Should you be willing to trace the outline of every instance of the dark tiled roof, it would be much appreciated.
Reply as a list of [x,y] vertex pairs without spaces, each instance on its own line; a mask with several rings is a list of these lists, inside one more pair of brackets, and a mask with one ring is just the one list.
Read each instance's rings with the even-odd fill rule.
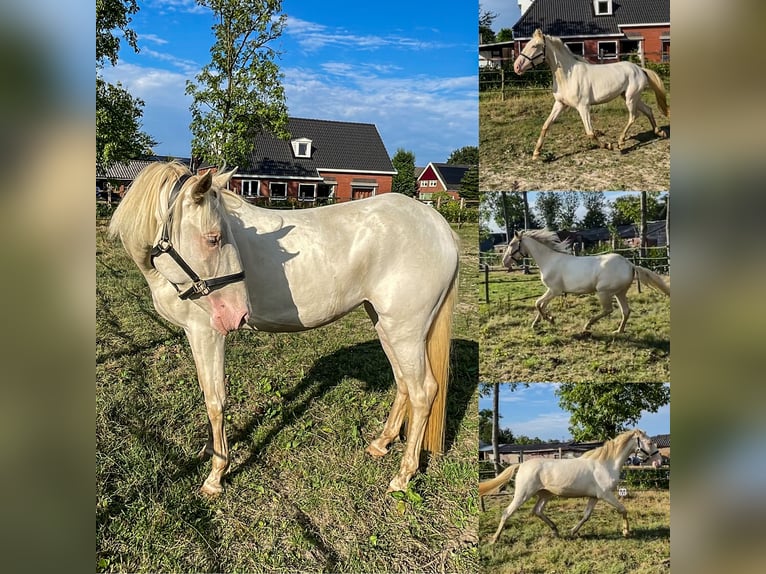
[[507,444],[499,446],[499,452],[505,454],[511,453],[556,451],[560,448],[567,451],[585,452],[593,449],[602,446],[604,442],[558,442],[531,444]]
[[267,134],[257,136],[250,166],[240,168],[238,173],[292,177],[319,177],[317,170],[341,170],[361,172],[373,172],[396,173],[385,147],[375,125],[371,124],[297,118],[290,118],[287,127],[292,139],[305,138],[312,140],[311,158],[296,158],[293,153],[290,140],[280,140]]
[[661,435],[657,435],[651,438],[652,441],[656,443],[658,448],[670,448],[670,434],[663,434]]
[[442,163],[432,163],[431,165],[437,170],[447,189],[452,190],[458,190],[465,173],[469,170],[471,166],[465,165],[457,165]]
[[102,179],[125,180],[132,181],[146,167],[152,163],[159,161],[167,161],[176,160],[188,166],[190,165],[191,159],[171,156],[149,156],[145,158],[131,160],[125,164],[119,163],[112,166],[104,172],[97,168],[97,178]]
[[541,28],[543,33],[556,36],[589,36],[615,34],[622,34],[619,25],[670,23],[670,0],[613,0],[613,15],[595,16],[592,0],[535,0],[530,7],[513,27],[514,38],[519,39],[530,38],[536,28]]

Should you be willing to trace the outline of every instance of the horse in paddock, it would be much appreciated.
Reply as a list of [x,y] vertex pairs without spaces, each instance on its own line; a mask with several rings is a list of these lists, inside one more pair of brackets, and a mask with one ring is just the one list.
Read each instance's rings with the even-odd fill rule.
[[276,211],[253,206],[225,189],[234,172],[194,175],[180,163],[152,163],[139,174],[112,217],[109,230],[112,237],[119,236],[125,248],[146,279],[158,314],[184,330],[193,354],[209,420],[208,439],[199,456],[212,458],[212,470],[200,489],[207,495],[222,493],[221,481],[229,466],[229,452],[224,425],[226,398],[224,375],[225,338],[228,333],[241,328],[274,332],[291,332],[312,329],[333,322],[362,304],[370,317],[394,373],[397,390],[392,410],[379,437],[371,441],[366,451],[376,458],[386,454],[390,443],[398,436],[407,410],[410,414],[407,443],[399,471],[389,483],[388,491],[404,490],[418,467],[421,448],[440,454],[443,449],[452,313],[456,298],[459,257],[458,239],[446,221],[434,209],[395,192],[347,203],[302,210]]
[[589,518],[598,501],[603,500],[612,505],[621,514],[623,523],[622,536],[629,536],[628,512],[613,492],[619,481],[620,471],[629,454],[635,451],[643,461],[662,459],[657,447],[642,430],[636,429],[622,433],[602,446],[573,459],[558,459],[534,458],[510,466],[495,478],[479,483],[479,496],[496,493],[518,472],[515,481],[513,500],[503,512],[497,529],[490,541],[490,545],[496,542],[508,518],[534,495],[538,497],[532,512],[546,523],[553,531],[555,536],[559,535],[557,526],[543,511],[546,504],[554,496],[571,498],[584,497],[588,498],[583,518],[570,530],[573,537]]
[[533,152],[533,158],[538,158],[548,129],[565,108],[572,107],[578,111],[588,137],[595,141],[600,148],[612,149],[612,144],[600,141],[593,128],[590,113],[590,106],[609,102],[622,94],[629,114],[628,121],[617,143],[618,149],[623,147],[629,128],[634,124],[638,111],[647,117],[655,134],[662,138],[667,137],[664,131],[658,127],[651,108],[641,100],[641,93],[647,89],[651,89],[663,114],[669,116],[665,89],[661,78],[653,71],[626,61],[604,64],[592,64],[572,53],[560,38],[544,34],[538,28],[514,62],[514,73],[521,75],[530,68],[545,62],[551,70],[554,101],[553,107],[543,126]]
[[659,275],[650,270],[632,263],[617,253],[586,256],[573,256],[569,250],[569,243],[560,241],[555,232],[546,230],[526,230],[515,233],[503,256],[503,265],[510,270],[514,262],[521,263],[524,258],[533,257],[540,270],[540,278],[547,290],[535,303],[537,314],[531,325],[535,327],[542,317],[552,323],[555,319],[545,310],[550,300],[565,293],[582,294],[596,293],[602,306],[602,312],[589,319],[582,330],[587,332],[596,321],[612,313],[613,309],[612,297],[616,298],[622,314],[622,319],[616,333],[623,333],[631,311],[626,296],[634,278],[670,296],[670,288]]

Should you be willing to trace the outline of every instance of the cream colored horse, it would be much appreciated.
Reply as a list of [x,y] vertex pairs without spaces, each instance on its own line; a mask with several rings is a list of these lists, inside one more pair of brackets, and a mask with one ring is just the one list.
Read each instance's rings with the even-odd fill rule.
[[612,149],[612,144],[599,140],[593,128],[590,115],[590,105],[605,103],[620,95],[624,97],[629,116],[628,121],[616,145],[621,148],[624,144],[628,130],[636,120],[639,111],[649,119],[654,133],[663,139],[667,135],[657,125],[650,107],[641,100],[641,94],[645,89],[651,88],[664,115],[669,116],[665,90],[662,80],[655,72],[627,61],[594,65],[573,54],[560,38],[543,34],[538,28],[514,62],[514,70],[519,76],[531,67],[546,62],[552,71],[554,104],[552,110],[544,123],[533,153],[533,158],[539,157],[545,136],[550,126],[567,106],[576,109],[581,117],[587,136],[595,141],[600,147]]
[[588,500],[583,517],[571,531],[573,537],[589,518],[598,500],[603,500],[615,507],[623,518],[622,536],[629,536],[629,527],[626,508],[619,502],[613,491],[619,482],[620,471],[630,453],[637,451],[644,461],[661,458],[656,444],[651,441],[644,431],[636,429],[623,433],[596,449],[586,452],[580,458],[564,459],[534,458],[518,464],[511,465],[496,478],[479,483],[479,495],[483,496],[497,492],[510,481],[517,469],[513,500],[502,514],[497,530],[490,540],[490,545],[496,542],[508,518],[534,495],[538,497],[532,512],[545,522],[553,531],[555,535],[559,535],[557,527],[542,511],[551,497],[587,497]]
[[366,450],[375,457],[383,456],[398,434],[408,408],[411,412],[407,444],[398,474],[390,481],[389,490],[404,490],[418,467],[421,447],[438,454],[443,448],[452,312],[456,294],[459,253],[457,239],[447,222],[433,209],[400,194],[394,193],[348,203],[305,210],[273,211],[252,206],[224,189],[233,173],[195,176],[179,163],[153,163],[140,174],[113,215],[109,233],[118,236],[148,282],[157,313],[185,330],[193,353],[209,419],[209,438],[199,455],[212,457],[212,469],[201,490],[210,495],[222,492],[221,479],[230,466],[224,419],[226,392],[224,376],[224,346],[226,334],[241,327],[272,332],[301,331],[326,325],[362,304],[371,318],[394,373],[398,393],[381,435]]
[[627,293],[634,278],[670,296],[670,288],[659,275],[648,269],[633,264],[619,254],[613,253],[591,256],[575,256],[570,253],[568,243],[560,241],[554,232],[546,230],[530,230],[515,233],[503,256],[503,265],[510,270],[514,261],[518,263],[525,257],[533,257],[540,270],[540,277],[547,290],[535,303],[537,314],[531,325],[535,327],[542,317],[552,323],[555,319],[545,310],[552,299],[565,293],[580,294],[596,293],[602,306],[602,312],[588,320],[582,331],[588,331],[593,324],[613,311],[613,297],[616,298],[622,313],[622,319],[616,333],[623,333],[631,311],[627,299]]

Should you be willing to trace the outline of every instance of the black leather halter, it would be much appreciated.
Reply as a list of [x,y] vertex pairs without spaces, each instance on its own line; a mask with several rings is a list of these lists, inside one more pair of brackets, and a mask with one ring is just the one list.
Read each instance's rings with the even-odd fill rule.
[[647,460],[660,453],[658,449],[656,449],[650,453],[642,447],[640,438],[636,436],[637,445],[637,449],[635,449],[645,455],[645,458],[642,459],[642,462]]
[[541,63],[544,63],[546,58],[546,44],[544,36],[543,38],[543,50],[539,53],[532,57],[530,57],[523,53],[523,51],[519,53],[519,56],[524,58],[529,61],[534,69],[539,65],[534,62],[541,54],[543,58]]
[[228,284],[244,280],[245,276],[244,271],[215,278],[203,279],[190,267],[172,245],[170,241],[170,225],[172,221],[172,209],[183,185],[191,176],[185,175],[179,178],[170,193],[168,204],[168,214],[165,220],[160,238],[156,245],[152,247],[150,258],[151,265],[156,269],[154,259],[163,254],[169,254],[192,281],[191,287],[182,291],[178,285],[169,281],[179,293],[179,298],[184,300],[208,295],[212,291],[220,288]]

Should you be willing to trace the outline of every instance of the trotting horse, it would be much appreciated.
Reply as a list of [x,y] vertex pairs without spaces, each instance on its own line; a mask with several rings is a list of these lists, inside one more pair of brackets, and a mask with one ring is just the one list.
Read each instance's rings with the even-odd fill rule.
[[418,467],[421,447],[436,453],[443,450],[445,412],[452,315],[456,295],[459,255],[458,240],[447,223],[434,209],[395,193],[347,203],[311,209],[279,212],[252,206],[225,189],[233,173],[193,175],[180,163],[155,163],[142,170],[114,214],[109,227],[111,236],[118,236],[148,283],[157,312],[167,320],[185,330],[193,354],[209,420],[208,439],[199,456],[212,456],[212,469],[200,490],[213,496],[222,492],[221,480],[230,463],[224,421],[226,394],[224,375],[224,346],[226,334],[242,327],[272,332],[304,331],[333,322],[361,305],[367,310],[393,371],[398,391],[382,433],[366,449],[373,457],[383,456],[399,432],[408,408],[411,414],[407,443],[398,474],[390,481],[389,491],[404,490]]
[[580,294],[597,293],[603,311],[588,320],[583,329],[586,333],[596,321],[612,313],[613,309],[612,297],[616,297],[622,314],[622,319],[616,333],[623,333],[630,313],[627,294],[634,278],[670,296],[670,288],[659,275],[650,270],[632,263],[617,253],[588,256],[573,256],[569,250],[569,243],[560,241],[555,232],[544,230],[528,230],[515,233],[503,256],[503,265],[510,270],[514,261],[519,263],[526,257],[533,257],[540,270],[540,278],[547,290],[535,303],[537,314],[532,324],[534,328],[543,317],[553,324],[554,318],[545,311],[550,300],[565,293]]
[[507,519],[531,497],[537,495],[537,501],[532,512],[550,526],[555,535],[559,535],[557,527],[543,512],[544,507],[553,496],[569,497],[588,497],[583,519],[570,531],[573,537],[589,518],[598,500],[603,500],[614,506],[622,516],[623,525],[622,536],[630,535],[626,509],[618,500],[613,492],[619,481],[620,471],[629,453],[636,451],[642,461],[662,459],[656,446],[642,430],[636,429],[622,433],[602,446],[573,459],[557,459],[535,458],[510,466],[497,477],[479,484],[479,496],[495,493],[510,480],[517,471],[513,500],[502,514],[497,530],[490,540],[490,544],[495,544]]
[[657,125],[651,108],[641,100],[641,93],[649,87],[654,91],[658,104],[664,115],[669,115],[664,84],[655,72],[626,61],[594,65],[573,54],[560,38],[543,34],[538,28],[514,62],[514,72],[520,75],[530,68],[545,61],[552,71],[554,104],[552,110],[544,123],[533,153],[533,158],[538,158],[548,129],[564,109],[571,107],[577,110],[582,120],[587,136],[595,141],[601,148],[612,149],[612,144],[599,140],[592,126],[590,114],[591,105],[605,103],[620,95],[624,97],[629,116],[628,121],[616,145],[621,148],[624,144],[628,130],[636,119],[636,113],[640,112],[648,118],[654,132],[658,136],[663,138],[667,135]]

